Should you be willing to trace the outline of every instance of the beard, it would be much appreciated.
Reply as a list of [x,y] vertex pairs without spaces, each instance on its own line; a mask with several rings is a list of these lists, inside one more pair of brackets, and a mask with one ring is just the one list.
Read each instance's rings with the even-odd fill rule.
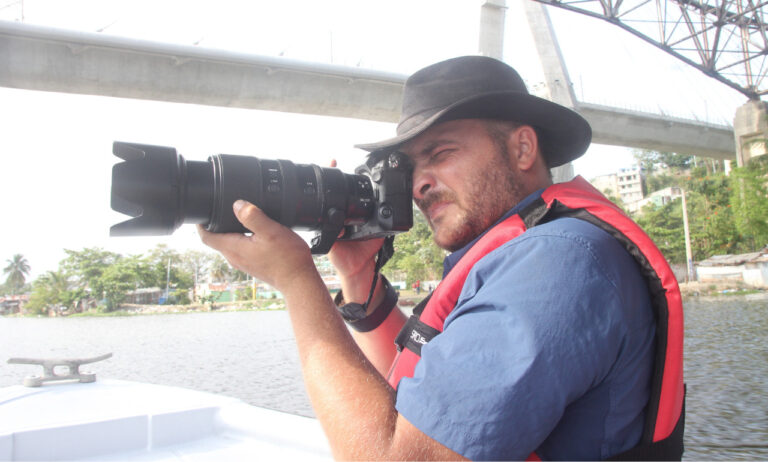
[[[518,178],[519,174],[510,164],[506,148],[498,145],[496,154],[484,169],[477,170],[473,176],[467,179],[467,196],[462,200],[451,190],[428,192],[423,199],[416,201],[416,205],[422,210],[434,234],[434,240],[439,247],[453,252],[465,246],[496,222],[509,210],[523,198]],[[442,217],[435,222],[426,212],[434,203],[446,202],[459,206],[459,211],[450,217]],[[450,220],[454,223],[443,223]]]

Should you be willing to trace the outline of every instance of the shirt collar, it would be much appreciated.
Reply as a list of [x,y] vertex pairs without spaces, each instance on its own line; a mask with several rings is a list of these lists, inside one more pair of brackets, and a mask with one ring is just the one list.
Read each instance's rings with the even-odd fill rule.
[[450,271],[478,240],[483,236],[491,229],[506,219],[515,214],[541,196],[545,188],[543,188],[538,190],[526,197],[506,213],[496,222],[468,244],[460,249],[447,256],[444,260],[444,266],[443,279]]

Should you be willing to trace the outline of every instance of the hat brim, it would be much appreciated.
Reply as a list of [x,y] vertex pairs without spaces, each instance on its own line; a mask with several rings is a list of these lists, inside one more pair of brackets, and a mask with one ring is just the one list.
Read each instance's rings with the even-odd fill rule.
[[549,167],[556,167],[567,163],[583,155],[591,142],[592,132],[590,125],[583,117],[574,111],[552,102],[529,94],[517,92],[494,92],[475,96],[461,100],[433,114],[398,136],[375,143],[359,144],[355,147],[371,152],[394,149],[406,143],[422,133],[435,124],[443,121],[462,119],[484,119],[507,120],[533,126],[540,135],[541,150]]

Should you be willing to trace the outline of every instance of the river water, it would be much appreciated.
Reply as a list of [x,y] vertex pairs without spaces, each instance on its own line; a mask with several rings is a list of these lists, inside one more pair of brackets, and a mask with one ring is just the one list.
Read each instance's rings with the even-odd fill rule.
[[[5,364],[9,357],[88,357],[112,351],[113,358],[83,369],[96,371],[98,376],[194,388],[236,397],[254,405],[310,416],[312,412],[303,384],[287,313],[283,311],[223,312],[104,318],[0,318],[0,386],[19,384],[25,375],[40,374],[36,367]],[[686,299],[686,355],[685,372],[688,389],[686,424],[686,460],[745,460],[768,459],[768,299],[761,297],[733,297]]]

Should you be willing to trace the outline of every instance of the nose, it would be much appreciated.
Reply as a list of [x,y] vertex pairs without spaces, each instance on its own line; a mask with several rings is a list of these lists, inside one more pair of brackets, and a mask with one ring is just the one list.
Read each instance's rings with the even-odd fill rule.
[[420,200],[425,196],[427,192],[435,186],[436,180],[434,176],[430,170],[422,167],[415,167],[413,173],[413,191],[412,189],[413,199]]

